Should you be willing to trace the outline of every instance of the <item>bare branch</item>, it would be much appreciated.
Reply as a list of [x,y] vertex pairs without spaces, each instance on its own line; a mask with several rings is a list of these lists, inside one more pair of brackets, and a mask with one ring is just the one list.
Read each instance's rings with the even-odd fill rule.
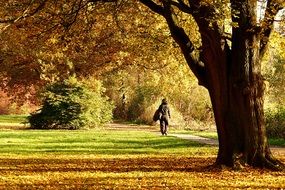
[[79,0],[78,4],[77,5],[77,0],[76,0],[73,5],[71,9],[70,14],[69,12],[66,16],[66,19],[62,19],[64,20],[62,24],[65,28],[65,29],[69,29],[75,22],[81,9],[87,5],[87,3],[83,4],[83,0]]

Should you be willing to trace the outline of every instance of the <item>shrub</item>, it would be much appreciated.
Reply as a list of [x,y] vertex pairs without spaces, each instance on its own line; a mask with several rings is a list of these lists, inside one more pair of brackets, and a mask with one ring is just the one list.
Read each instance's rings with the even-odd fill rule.
[[[84,127],[88,127],[97,126],[107,122],[112,119],[112,112],[113,106],[103,94],[104,89],[99,81],[94,81],[93,88],[91,88],[86,84],[78,82],[75,78],[71,78],[61,82],[57,82],[47,87],[42,96],[43,101],[41,109],[35,113],[32,113],[28,118],[31,128],[40,129],[78,129]],[[98,88],[94,88],[95,85]]]
[[266,121],[266,125],[267,135],[270,137],[285,138],[285,107],[281,107],[281,106],[274,109],[267,109],[265,112]]

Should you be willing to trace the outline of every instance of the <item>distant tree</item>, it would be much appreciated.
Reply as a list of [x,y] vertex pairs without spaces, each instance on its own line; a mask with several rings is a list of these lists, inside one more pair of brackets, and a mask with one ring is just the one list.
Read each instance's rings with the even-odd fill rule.
[[3,82],[0,83],[1,88],[13,94],[18,94],[21,101],[27,93],[32,92],[32,96],[42,87],[50,83],[68,78],[73,73],[82,78],[111,69],[117,66],[116,61],[119,54],[124,48],[117,35],[114,26],[115,22],[110,15],[115,6],[109,4],[106,6],[98,1],[96,4],[88,1],[57,1],[43,0],[35,1],[26,0],[22,1],[0,1],[0,61],[1,65],[0,72],[0,76]]
[[[173,49],[173,40],[168,36],[170,35],[166,24],[158,25],[155,23],[161,22],[162,18],[155,14],[150,18],[146,18],[150,11],[145,7],[137,2],[129,1],[120,2],[113,4],[108,1],[55,1],[49,0],[35,1],[25,0],[12,3],[10,1],[0,2],[0,38],[2,42],[0,45],[0,63],[1,61],[0,76],[6,81],[0,84],[1,87],[8,90],[14,94],[17,92],[23,98],[25,93],[30,91],[34,92],[38,91],[38,87],[42,87],[49,83],[67,78],[70,74],[75,73],[79,77],[83,78],[94,75],[98,76],[102,73],[108,72],[117,69],[123,69],[128,65],[135,65],[143,69],[155,70],[166,66],[171,60],[164,54],[177,55],[178,48]],[[133,19],[129,20],[129,15],[133,15]],[[141,24],[141,20],[146,21]],[[146,26],[151,26],[150,29]]]

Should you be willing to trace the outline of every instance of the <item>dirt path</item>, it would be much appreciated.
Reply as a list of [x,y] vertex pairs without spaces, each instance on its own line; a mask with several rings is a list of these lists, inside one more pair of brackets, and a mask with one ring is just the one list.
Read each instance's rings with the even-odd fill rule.
[[[108,129],[115,130],[131,130],[148,131],[156,133],[157,135],[161,135],[159,131],[159,127],[157,126],[143,125],[129,124],[113,123],[107,125]],[[206,138],[198,136],[187,134],[177,134],[173,133],[172,135],[171,133],[167,135],[179,138],[196,142],[203,144],[211,145],[214,146],[218,146],[218,141],[214,139]],[[273,146],[272,145],[271,150],[274,154],[274,155],[281,156],[285,156],[285,147],[281,147]]]
[[218,146],[218,141],[214,139],[206,138],[198,136],[187,134],[169,134],[169,136],[173,136],[179,138],[188,140],[196,142],[203,144],[211,145],[216,146]]
[[[218,146],[218,141],[214,139],[206,138],[198,136],[196,136],[188,134],[170,134],[170,136],[174,136],[175,137],[192,141],[197,142],[203,144],[211,145],[214,146]],[[279,156],[285,156],[285,148],[283,147],[271,146],[270,148],[273,153]]]

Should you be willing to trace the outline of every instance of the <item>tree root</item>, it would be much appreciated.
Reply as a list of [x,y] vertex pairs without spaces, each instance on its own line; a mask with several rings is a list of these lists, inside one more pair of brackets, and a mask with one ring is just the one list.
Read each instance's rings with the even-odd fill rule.
[[242,170],[247,167],[251,166],[253,167],[267,169],[275,171],[285,171],[285,164],[273,157],[272,154],[266,154],[266,156],[260,154],[256,155],[255,156],[255,157],[251,159],[247,159],[249,158],[243,155],[240,155],[236,157],[234,157],[231,164],[227,163],[217,162],[213,165],[210,167],[213,169],[221,170],[225,168],[230,168],[236,170]]
[[266,165],[267,163],[269,167],[269,169],[273,169],[279,171],[285,171],[285,164],[275,158],[270,154],[265,157],[266,161]]
[[260,155],[256,156],[253,161],[251,165],[255,167],[264,168],[276,171],[284,171],[285,169],[285,164],[273,157],[271,153],[269,154],[264,155],[266,156]]

